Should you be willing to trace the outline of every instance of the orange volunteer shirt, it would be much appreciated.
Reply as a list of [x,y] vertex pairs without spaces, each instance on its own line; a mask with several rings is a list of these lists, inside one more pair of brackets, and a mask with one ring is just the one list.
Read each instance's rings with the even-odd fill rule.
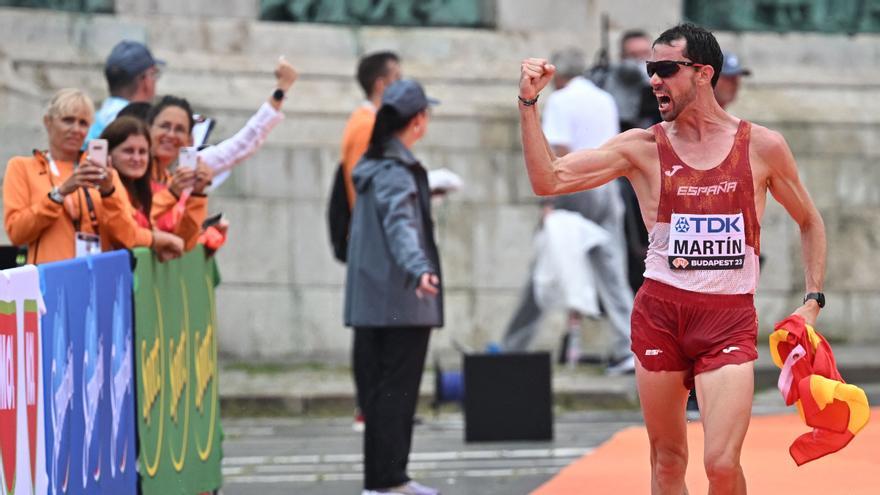
[[364,102],[361,106],[354,110],[350,116],[343,133],[341,152],[344,178],[349,205],[353,209],[356,198],[356,194],[352,178],[352,173],[355,166],[367,149],[376,118],[376,110],[370,102]]
[[[48,160],[42,152],[35,152],[33,156],[18,156],[9,160],[3,182],[4,226],[11,242],[16,245],[28,245],[28,263],[36,264],[75,258],[75,224],[68,207],[56,203],[47,196],[51,189],[62,184],[73,174],[74,166],[72,162],[56,161],[57,176],[50,169]],[[114,169],[112,173],[115,190],[109,197],[102,198],[98,190],[90,188],[86,192],[81,188],[65,197],[65,204],[75,204],[81,232],[95,233],[86,204],[85,194],[89,194],[93,202],[103,251],[140,246],[151,246],[153,234],[137,227],[129,203],[123,195],[124,189]]]

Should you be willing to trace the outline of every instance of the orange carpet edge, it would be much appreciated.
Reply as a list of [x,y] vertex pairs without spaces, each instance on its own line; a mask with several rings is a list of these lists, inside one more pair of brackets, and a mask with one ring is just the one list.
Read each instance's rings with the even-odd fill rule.
[[[880,408],[873,408],[870,423],[843,450],[812,462],[798,468],[789,455],[788,447],[795,438],[809,430],[796,413],[778,416],[753,416],[743,449],[742,462],[750,494],[778,494],[781,485],[785,487],[785,493],[841,495],[877,495],[880,491]],[[535,490],[531,495],[643,495],[650,492],[650,475],[647,433],[644,427],[629,427],[617,433],[595,450],[564,468],[553,478]],[[703,469],[702,450],[703,435],[701,423],[690,423],[688,428],[689,467],[687,474],[687,484],[691,493],[706,493],[708,486]]]

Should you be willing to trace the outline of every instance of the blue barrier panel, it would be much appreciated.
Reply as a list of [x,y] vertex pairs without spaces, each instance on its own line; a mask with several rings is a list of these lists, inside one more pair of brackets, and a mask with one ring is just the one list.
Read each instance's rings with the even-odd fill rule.
[[129,252],[118,251],[88,258],[41,265],[39,269],[46,311],[42,321],[46,415],[46,457],[50,494],[135,494],[137,481],[134,466],[134,414],[132,388],[131,270]]
[[46,311],[42,319],[45,392],[47,469],[49,478],[48,494],[81,493],[75,487],[81,483],[78,466],[82,466],[82,402],[74,399],[81,396],[80,380],[74,377],[82,377],[81,362],[73,356],[82,356],[82,339],[85,323],[85,311],[88,304],[88,295],[86,290],[69,290],[65,287],[76,281],[80,283],[88,279],[88,266],[79,261],[67,261],[40,266],[40,277]]
[[131,261],[127,252],[120,251],[94,258],[94,284],[97,293],[100,339],[104,344],[105,391],[108,396],[103,400],[106,431],[103,436],[109,443],[109,451],[105,442],[102,446],[107,468],[102,474],[102,494],[119,494],[134,493],[137,484],[136,461],[136,440],[134,408],[132,282]]

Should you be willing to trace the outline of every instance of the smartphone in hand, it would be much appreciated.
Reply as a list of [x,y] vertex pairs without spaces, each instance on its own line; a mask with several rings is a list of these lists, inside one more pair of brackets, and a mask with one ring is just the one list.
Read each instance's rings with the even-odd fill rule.
[[95,164],[103,167],[107,166],[108,147],[108,143],[106,139],[94,139],[88,142],[88,158]]
[[210,217],[206,218],[202,225],[203,230],[208,228],[212,226],[218,225],[224,218],[222,212],[217,214]]
[[198,149],[195,147],[182,147],[179,152],[178,167],[180,168],[195,169],[197,165],[197,157]]

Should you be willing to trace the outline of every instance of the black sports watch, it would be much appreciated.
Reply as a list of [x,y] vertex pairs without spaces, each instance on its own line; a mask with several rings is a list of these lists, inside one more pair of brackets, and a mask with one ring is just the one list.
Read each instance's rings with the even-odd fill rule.
[[284,90],[280,89],[276,89],[273,93],[272,95],[272,99],[273,99],[280,102],[284,100],[285,94]]
[[808,293],[804,296],[803,303],[805,303],[809,300],[815,300],[820,308],[824,308],[825,304],[825,297],[824,293],[818,292],[812,292]]

